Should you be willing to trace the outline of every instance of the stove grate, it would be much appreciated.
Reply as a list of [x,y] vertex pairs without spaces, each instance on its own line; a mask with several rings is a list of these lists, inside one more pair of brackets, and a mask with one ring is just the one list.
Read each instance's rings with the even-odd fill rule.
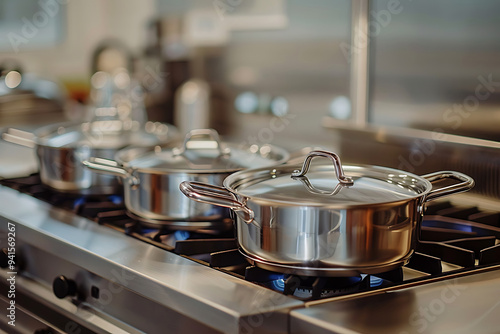
[[500,263],[500,244],[498,244],[482,250],[481,249],[479,256],[479,265],[489,265],[496,264]]
[[475,266],[475,259],[474,252],[466,249],[451,245],[441,242],[434,242],[420,241],[417,246],[417,251],[423,253],[431,255],[439,258],[443,261],[461,266],[467,268],[471,268]]
[[[90,219],[101,225],[108,227],[155,246],[232,275],[302,299],[316,299],[328,296],[334,296],[402,283],[404,279],[402,268],[376,275],[365,275],[361,278],[351,278],[341,284],[343,278],[321,277],[304,277],[269,271],[250,265],[245,258],[237,249],[237,243],[234,237],[234,231],[178,231],[162,226],[148,226],[130,217],[124,206],[123,199],[118,196],[78,196],[56,193],[42,185],[37,174],[22,178],[0,180],[0,184],[17,190],[61,208]],[[469,270],[479,266],[496,264],[500,262],[500,212],[488,211],[480,211],[476,206],[464,207],[455,205],[449,202],[434,202],[427,207],[421,229],[420,239],[414,253],[406,267],[427,275],[413,279],[422,280],[429,276],[444,275],[444,263],[456,265],[452,270]]]
[[221,268],[238,265],[243,264],[248,265],[246,260],[242,254],[236,249],[230,249],[216,252],[210,254],[210,266],[216,268],[222,267]]
[[425,273],[432,275],[442,274],[442,267],[441,258],[437,257],[426,254],[415,252],[410,259],[409,263],[407,265],[409,268]]
[[181,240],[176,242],[175,247],[175,253],[180,254],[187,255],[191,255],[211,253],[215,253],[227,250],[232,250],[237,248],[237,244],[234,238],[228,239],[195,239]]
[[473,214],[468,217],[468,220],[488,225],[494,227],[500,228],[500,212],[480,212]]

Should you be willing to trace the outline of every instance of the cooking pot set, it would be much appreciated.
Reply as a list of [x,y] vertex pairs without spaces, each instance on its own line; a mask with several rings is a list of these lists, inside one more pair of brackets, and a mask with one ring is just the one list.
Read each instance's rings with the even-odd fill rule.
[[[299,165],[285,149],[270,145],[256,145],[244,146],[222,141],[216,131],[211,129],[199,129],[189,132],[182,142],[178,140],[176,129],[165,125],[160,132],[150,131],[139,131],[125,140],[119,136],[94,138],[90,142],[81,124],[61,124],[40,129],[31,136],[17,132],[3,133],[4,139],[35,147],[38,155],[41,179],[44,184],[59,191],[100,194],[123,189],[125,205],[130,214],[136,216],[144,222],[168,228],[188,230],[209,229],[223,229],[225,225],[221,222],[233,217],[239,251],[252,263],[267,270],[314,276],[341,276],[384,272],[403,265],[408,261],[415,249],[426,202],[471,189],[474,184],[473,179],[459,172],[445,171],[420,176],[400,170],[385,167],[365,165],[343,165],[336,153],[320,150],[311,150]],[[453,184],[439,187],[432,184],[447,179],[454,180]]]
[[[283,149],[270,145],[242,147],[222,141],[213,129],[198,129],[188,133],[183,142],[148,148],[131,148],[119,151],[114,160],[92,158],[82,163],[97,172],[115,175],[123,180],[125,204],[129,211],[147,221],[178,229],[194,229],[208,227],[218,229],[217,223],[230,216],[230,210],[234,213],[233,217],[239,251],[254,264],[267,270],[317,276],[340,276],[384,272],[401,266],[408,261],[415,249],[426,202],[471,189],[475,183],[471,178],[459,172],[445,171],[419,176],[400,170],[378,166],[358,165],[342,165],[339,156],[332,152],[312,149],[303,160],[303,164],[290,163],[290,155]],[[455,181],[450,185],[433,188],[433,183],[448,179]]]

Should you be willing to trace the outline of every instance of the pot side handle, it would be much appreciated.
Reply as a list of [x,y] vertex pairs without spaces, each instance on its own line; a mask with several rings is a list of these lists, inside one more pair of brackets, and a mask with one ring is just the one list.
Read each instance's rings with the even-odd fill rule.
[[426,179],[432,183],[435,182],[446,179],[454,179],[461,182],[455,184],[432,190],[428,193],[424,202],[428,202],[436,199],[442,197],[452,194],[467,191],[471,189],[475,184],[474,180],[470,177],[464,174],[458,172],[452,171],[442,171],[423,175],[422,177]]
[[34,148],[36,144],[35,140],[35,135],[32,133],[25,131],[13,128],[9,128],[9,129],[2,133],[2,138],[4,141],[19,145],[30,148]]
[[90,157],[89,160],[82,161],[82,164],[93,171],[98,173],[117,176],[127,180],[129,184],[133,187],[139,186],[139,179],[134,176],[119,164],[116,161],[102,158]]
[[200,202],[225,207],[229,208],[236,212],[246,223],[251,223],[254,218],[254,212],[242,203],[236,200],[232,193],[225,188],[204,183],[183,181],[179,187],[182,193],[191,199]]

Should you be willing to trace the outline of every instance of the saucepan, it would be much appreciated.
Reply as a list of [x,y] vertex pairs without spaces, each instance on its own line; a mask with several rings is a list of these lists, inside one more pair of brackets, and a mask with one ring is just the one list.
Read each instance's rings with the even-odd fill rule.
[[[285,165],[245,170],[232,174],[225,179],[222,187],[195,182],[181,182],[180,189],[186,196],[196,201],[230,208],[235,214],[236,234],[240,252],[254,264],[269,270],[290,272],[303,275],[336,276],[353,275],[361,273],[371,274],[387,271],[407,263],[415,248],[426,202],[442,197],[469,190],[475,185],[473,179],[466,175],[453,171],[443,171],[420,176],[400,170],[380,166],[360,165],[342,165],[337,153],[319,150],[310,152],[301,165]],[[450,178],[452,185],[433,187],[433,183]],[[322,161],[318,159],[311,166],[311,160],[316,157],[328,158]]]
[[212,129],[196,129],[189,132],[182,143],[176,143],[171,145],[157,146],[146,149],[131,148],[122,150],[117,154],[114,161],[103,159],[90,159],[83,162],[86,166],[96,172],[114,175],[123,179],[125,205],[130,212],[147,222],[160,224],[181,229],[189,229],[200,227],[204,222],[217,221],[230,217],[230,211],[224,207],[191,201],[179,191],[179,184],[183,181],[197,181],[209,184],[220,185],[227,176],[236,171],[246,168],[268,166],[283,163],[288,160],[289,155],[286,150],[272,145],[251,145],[247,146],[222,141],[216,131]]
[[116,178],[105,175],[96,175],[82,165],[81,160],[87,160],[91,157],[113,158],[119,150],[130,145],[139,146],[149,146],[157,144],[170,142],[178,137],[178,132],[172,125],[148,122],[142,128],[132,131],[107,131],[101,128],[97,131],[91,127],[98,123],[87,122],[89,123],[60,123],[50,125],[40,128],[33,133],[11,128],[2,133],[3,139],[10,142],[34,148],[38,157],[40,177],[43,184],[60,192],[83,194],[115,194],[121,191],[122,187]]

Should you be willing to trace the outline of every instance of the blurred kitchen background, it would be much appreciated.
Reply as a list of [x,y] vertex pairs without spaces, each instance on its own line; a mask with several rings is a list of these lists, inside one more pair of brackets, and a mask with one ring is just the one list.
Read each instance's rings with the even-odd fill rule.
[[[48,112],[59,108],[66,118],[75,119],[81,117],[89,96],[91,75],[98,70],[111,71],[118,66],[127,68],[143,87],[146,111],[150,120],[173,123],[182,129],[192,122],[209,125],[225,135],[249,142],[271,142],[295,148],[300,146],[333,143],[336,139],[335,131],[323,125],[347,124],[352,117],[350,98],[350,56],[364,47],[351,43],[351,2],[347,0],[215,0],[75,1],[61,0],[19,1],[0,0],[0,63],[5,73],[18,68],[26,75],[33,75],[34,98],[28,101],[26,91],[22,99],[12,100],[14,88],[0,87],[0,125],[37,121],[46,122],[63,114]],[[370,66],[368,120],[370,124],[441,131],[496,141],[500,140],[500,19],[500,2],[464,0],[371,0],[370,5]],[[44,83],[46,88],[37,90],[36,83]]]

